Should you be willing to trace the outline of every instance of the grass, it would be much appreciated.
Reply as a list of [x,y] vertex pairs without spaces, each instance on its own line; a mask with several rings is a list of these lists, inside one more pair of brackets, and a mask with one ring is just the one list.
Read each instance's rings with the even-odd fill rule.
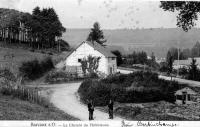
[[[166,114],[162,111],[164,111],[163,105],[165,105],[165,108],[170,110],[175,108],[178,107],[174,104],[163,101],[159,101],[159,102],[140,103],[119,103],[115,102],[114,107],[114,114],[121,117],[126,119],[129,120],[143,120],[141,121],[148,120],[157,120],[155,121],[162,120],[167,120],[171,121],[180,120],[189,120],[182,117],[168,115],[166,112]],[[108,107],[106,106],[102,107],[96,107],[100,110],[104,112],[108,113]],[[194,120],[193,118],[192,120]]]
[[59,110],[53,106],[51,106],[48,108],[46,108],[42,106],[25,101],[9,96],[0,95],[0,120],[79,120]]
[[[19,74],[19,68],[22,64],[24,62],[30,61],[36,59],[40,61],[44,60],[45,58],[49,57],[49,55],[48,54],[44,54],[38,51],[39,52],[35,51],[33,53],[30,49],[26,48],[28,46],[23,47],[19,47],[19,46],[13,44],[8,46],[9,45],[3,46],[1,44],[3,42],[0,42],[0,66],[1,69],[6,68],[8,68],[15,76]],[[61,53],[55,53],[52,55],[50,55],[52,58],[54,65],[61,61],[62,59],[63,61],[69,52],[63,52]],[[38,83],[44,82],[44,79],[42,78],[36,82]],[[3,57],[7,55],[14,56],[13,58]],[[31,82],[33,82],[32,80]]]
[[[28,61],[36,59],[41,60],[47,57],[49,55],[39,53],[37,52],[33,52],[26,50],[22,49],[18,49],[4,48],[0,47],[0,54],[1,68],[9,68],[12,72],[16,74],[17,72],[18,74],[18,70],[19,66],[23,63],[21,62]],[[13,58],[11,58],[5,57],[7,58],[3,57],[7,55],[8,55],[12,56],[13,54]]]

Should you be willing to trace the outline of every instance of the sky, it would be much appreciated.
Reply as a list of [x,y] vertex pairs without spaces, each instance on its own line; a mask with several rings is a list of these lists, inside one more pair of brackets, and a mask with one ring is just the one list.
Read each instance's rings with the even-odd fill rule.
[[31,13],[34,7],[38,6],[42,8],[53,7],[56,11],[64,27],[69,28],[91,28],[94,22],[98,21],[100,24],[102,29],[121,29],[125,28],[129,29],[144,28],[176,28],[176,13],[168,12],[164,11],[159,7],[160,3],[159,1],[135,0],[0,0],[0,8],[7,8],[16,9],[22,11],[29,12]]

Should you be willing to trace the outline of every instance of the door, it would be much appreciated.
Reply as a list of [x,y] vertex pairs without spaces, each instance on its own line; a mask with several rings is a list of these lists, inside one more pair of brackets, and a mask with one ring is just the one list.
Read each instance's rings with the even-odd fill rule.
[[186,104],[186,97],[187,93],[185,92],[183,92],[182,95],[182,104]]
[[111,66],[110,68],[110,74],[112,74],[112,70],[113,70]]

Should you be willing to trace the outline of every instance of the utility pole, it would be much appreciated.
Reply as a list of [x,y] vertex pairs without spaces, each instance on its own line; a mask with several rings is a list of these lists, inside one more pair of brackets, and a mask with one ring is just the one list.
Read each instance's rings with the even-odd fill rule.
[[179,53],[180,55],[179,51],[180,47],[179,48],[180,42],[179,40],[178,42],[178,66],[177,73],[177,77],[179,77]]

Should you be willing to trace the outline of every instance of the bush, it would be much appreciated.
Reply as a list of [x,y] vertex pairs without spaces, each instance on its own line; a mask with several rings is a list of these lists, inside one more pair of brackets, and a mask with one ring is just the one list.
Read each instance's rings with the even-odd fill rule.
[[181,89],[179,88],[186,85],[180,85],[176,82],[164,81],[166,80],[159,79],[157,74],[149,72],[136,72],[134,73],[126,75],[112,76],[111,76],[105,79],[97,80],[87,80],[82,83],[78,91],[84,103],[85,101],[86,103],[87,99],[93,99],[95,104],[95,105],[102,106],[106,105],[109,99],[112,98],[116,101],[118,102],[125,103],[133,103],[148,102],[164,100],[171,102],[175,102],[174,92],[179,89]]
[[116,114],[122,114],[120,115],[127,116],[127,115],[132,118],[133,118],[138,115],[141,114],[142,110],[140,107],[135,107],[127,106],[123,106],[125,107],[120,107],[116,108],[114,112],[118,113]]
[[94,73],[92,73],[88,76],[91,78],[95,78],[94,79],[99,77],[98,74]]
[[41,53],[44,54],[45,54],[45,51],[42,50]]
[[7,80],[12,81],[16,81],[17,80],[15,76],[9,69],[5,68],[5,69],[0,70],[0,78],[3,77]]
[[33,52],[36,50],[32,49],[29,51]]
[[53,55],[53,53],[49,52],[48,53],[49,55]]
[[89,80],[85,80],[81,85],[78,91],[81,95],[83,101],[86,103],[88,99],[89,100],[92,99],[95,105],[107,105],[108,102],[110,98],[110,86],[109,86],[104,83],[97,83],[96,80],[92,80],[88,79]]
[[46,77],[45,81],[48,83],[59,83],[71,81],[80,80],[81,78],[77,76],[79,75],[76,74],[63,71],[53,71],[49,73],[48,74]]
[[50,70],[54,68],[53,62],[52,62],[51,58],[47,57],[49,58],[47,58],[40,62],[36,59],[31,61],[25,62],[23,62],[19,69],[20,73],[22,74],[24,78],[30,80],[34,80],[41,77],[43,74]]

